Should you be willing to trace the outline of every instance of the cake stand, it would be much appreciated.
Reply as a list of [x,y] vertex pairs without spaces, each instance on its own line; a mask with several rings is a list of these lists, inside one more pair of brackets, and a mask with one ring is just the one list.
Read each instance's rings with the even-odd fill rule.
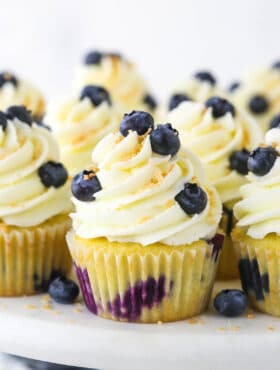
[[[240,318],[228,319],[219,316],[210,310],[206,313],[193,319],[169,324],[130,324],[114,322],[96,317],[88,312],[82,302],[71,305],[62,305],[51,302],[47,294],[34,297],[6,298],[0,298],[0,351],[50,362],[108,370],[179,370],[183,369],[198,370],[226,370],[230,369],[263,370],[267,367],[271,370],[279,370],[278,360],[280,332],[280,319],[256,313],[250,311]],[[220,283],[215,286],[214,292],[227,287],[235,287],[239,283]]]

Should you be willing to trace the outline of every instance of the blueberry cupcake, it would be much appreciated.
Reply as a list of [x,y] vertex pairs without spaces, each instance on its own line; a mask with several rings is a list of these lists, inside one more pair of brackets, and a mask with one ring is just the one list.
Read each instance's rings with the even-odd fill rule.
[[137,70],[134,64],[123,57],[120,54],[96,51],[90,51],[84,58],[83,63],[78,69],[76,78],[78,86],[82,87],[89,84],[93,84],[103,86],[111,93],[113,100],[120,104],[123,108],[123,112],[135,109],[141,104],[145,104],[145,99],[147,99],[147,87],[142,77]]
[[280,113],[280,61],[268,67],[254,70],[249,73],[243,78],[242,82],[234,82],[229,88],[229,97],[237,107],[244,110],[254,117],[263,131],[266,132],[271,127],[274,116]]
[[178,133],[168,124],[158,125],[155,129],[152,116],[145,112],[135,112],[124,116],[119,133],[110,134],[100,141],[93,153],[95,171],[85,170],[74,178],[72,184],[73,200],[77,210],[72,214],[73,222],[73,230],[68,233],[67,239],[74,262],[85,302],[90,311],[102,317],[120,321],[149,322],[180,320],[200,313],[206,308],[215,277],[217,263],[223,239],[222,235],[216,234],[221,215],[221,202],[215,189],[206,183],[200,162],[191,152],[181,147]]
[[211,71],[202,70],[195,73],[186,80],[182,82],[174,89],[172,94],[169,99],[168,104],[168,110],[173,110],[180,102],[190,100],[202,102],[211,97],[217,95],[221,95],[221,90],[218,85],[216,78]]
[[280,194],[280,128],[275,128],[268,131],[265,138],[265,144],[258,147],[249,154],[248,165],[249,170],[248,179],[249,183],[245,185],[241,188],[242,199],[235,205],[234,210],[235,216],[238,221],[232,235],[234,243],[238,256],[240,273],[243,289],[248,295],[254,307],[263,312],[280,317],[280,287],[279,254],[280,232],[280,209],[278,201]]
[[28,82],[15,76],[14,74],[7,72],[2,72],[0,75],[0,110],[4,110],[13,105],[21,105],[25,106],[28,110],[32,112],[32,116],[37,120],[41,119],[45,111],[45,102],[41,92],[38,89]]
[[77,94],[71,97],[50,105],[46,116],[45,121],[52,129],[57,139],[61,149],[62,159],[72,176],[92,164],[91,157],[92,150],[99,141],[110,132],[118,131],[118,128],[121,117],[120,108],[113,102],[109,93],[105,88],[95,85],[87,85]]
[[67,214],[71,211],[69,188],[67,182],[68,174],[62,164],[58,162],[59,158],[58,146],[51,134],[46,128],[35,123],[26,108],[22,106],[12,106],[7,109],[6,113],[0,112],[0,296],[16,296],[36,293],[45,289],[50,279],[56,274],[66,274],[71,267],[71,260],[65,240],[65,235],[70,226],[70,219]]
[[236,110],[232,104],[223,98],[217,97],[211,97],[204,104],[195,102],[185,101],[181,103],[168,114],[167,118],[180,133],[181,141],[200,158],[204,166],[207,178],[211,184],[215,186],[219,193],[223,203],[223,207],[224,211],[221,225],[226,235],[223,249],[218,270],[218,277],[225,279],[234,278],[238,276],[237,263],[230,236],[231,230],[234,223],[232,212],[232,208],[234,204],[240,197],[239,187],[246,182],[248,151],[255,147],[261,140],[261,132],[255,121],[250,117]]

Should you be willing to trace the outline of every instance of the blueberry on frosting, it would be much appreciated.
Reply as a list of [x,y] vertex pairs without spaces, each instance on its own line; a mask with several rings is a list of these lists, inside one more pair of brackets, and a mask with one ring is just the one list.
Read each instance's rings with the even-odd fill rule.
[[6,130],[7,126],[7,118],[5,114],[6,113],[4,113],[0,111],[0,128],[4,131]]
[[44,185],[47,188],[52,186],[56,188],[63,186],[66,182],[68,178],[68,173],[66,169],[63,165],[63,164],[52,161],[49,161],[39,167],[38,172],[41,181]]
[[187,94],[181,93],[176,93],[171,96],[169,100],[169,106],[168,104],[169,111],[173,110],[174,109],[180,104],[185,101],[190,101],[191,99]]
[[228,91],[231,93],[235,91],[240,87],[241,83],[239,81],[235,81],[231,83],[228,88]]
[[72,182],[71,189],[73,194],[75,198],[81,201],[91,201],[95,200],[94,194],[102,189],[101,185],[95,172],[91,170],[84,170],[76,175],[73,180]]
[[233,117],[234,115],[235,117],[235,109],[233,105],[230,102],[223,98],[214,96],[216,97],[214,97],[209,98],[205,103],[205,106],[209,108],[212,108],[212,114],[214,118],[219,118],[223,116],[228,113],[231,113]]
[[214,86],[216,85],[216,78],[208,71],[199,71],[194,74],[194,76],[195,78],[203,82],[207,82]]
[[196,184],[194,183],[187,183],[184,185],[184,189],[179,192],[175,197],[176,201],[186,214],[190,216],[201,213],[206,208],[207,202],[207,195],[203,189]]
[[154,128],[154,120],[152,116],[152,115],[147,112],[141,111],[132,111],[132,112],[128,114],[124,114],[123,118],[120,125],[120,131],[123,136],[127,136],[130,130],[131,131],[136,131],[138,135],[142,135],[146,134],[149,130]]
[[266,175],[270,171],[274,164],[278,155],[277,151],[272,147],[258,147],[251,153],[250,154],[248,160],[248,170],[252,172],[254,174],[258,176],[262,176]]
[[93,51],[92,51],[87,54],[86,55],[84,59],[84,64],[89,65],[97,65],[101,63],[102,57],[103,56],[101,52],[95,50]]
[[16,77],[12,74],[8,72],[3,72],[1,73],[0,74],[0,88],[6,84],[6,83],[10,83],[16,87],[17,87],[18,83],[18,81]]
[[165,124],[159,124],[156,129],[153,130],[150,135],[150,139],[152,150],[156,153],[162,155],[169,155],[174,156],[179,150],[180,146],[180,142],[178,134],[178,131],[174,129],[170,123]]
[[89,98],[92,104],[97,107],[98,106],[104,102],[107,102],[110,106],[111,104],[111,100],[110,95],[106,89],[100,86],[94,85],[88,85],[83,88],[83,89],[80,95],[80,100],[82,100],[86,98]]
[[31,126],[33,121],[30,111],[27,110],[25,106],[11,106],[7,109],[6,114],[8,119],[15,119],[15,118]]
[[155,110],[157,106],[157,102],[153,96],[151,94],[147,93],[144,97],[143,99],[143,103],[146,104],[151,111]]
[[280,70],[280,60],[275,61],[272,65],[272,68],[275,69]]
[[247,165],[250,152],[245,149],[241,149],[243,150],[239,150],[232,153],[229,159],[231,169],[236,171],[242,175],[247,175],[248,173],[248,167]]
[[269,108],[269,102],[265,96],[259,95],[254,95],[250,100],[248,104],[249,109],[252,113],[257,114],[262,114],[266,112]]
[[279,114],[275,116],[274,116],[271,121],[269,127],[270,125],[270,129],[276,128],[280,128],[280,114]]

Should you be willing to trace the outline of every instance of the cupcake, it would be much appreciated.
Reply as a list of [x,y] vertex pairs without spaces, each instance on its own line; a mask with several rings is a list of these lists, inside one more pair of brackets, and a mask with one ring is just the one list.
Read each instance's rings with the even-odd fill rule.
[[233,83],[229,89],[229,97],[237,107],[244,110],[255,118],[264,133],[271,127],[271,125],[274,116],[280,112],[280,62],[276,62],[271,66],[254,70],[247,74],[244,78],[241,83]]
[[115,320],[147,323],[161,321],[174,321],[197,315],[206,308],[215,277],[217,263],[223,239],[222,235],[216,234],[221,215],[221,203],[216,190],[205,182],[204,175],[200,162],[190,151],[181,147],[178,134],[170,124],[158,125],[155,129],[152,116],[145,112],[135,112],[125,116],[121,123],[120,132],[106,136],[95,148],[92,155],[93,160],[92,169],[83,171],[74,178],[72,184],[73,200],[77,210],[72,214],[73,230],[67,234],[67,238],[86,305],[91,312],[102,317]]
[[22,106],[13,106],[8,108],[6,113],[0,112],[0,265],[0,296],[14,296],[32,294],[42,291],[47,287],[49,281],[57,274],[66,274],[71,267],[71,260],[65,240],[65,235],[70,226],[70,220],[67,215],[70,211],[71,205],[67,181],[68,175],[62,164],[58,162],[59,158],[58,146],[51,134],[46,128],[35,123],[27,110]]
[[120,104],[123,108],[123,112],[139,108],[140,104],[145,104],[145,100],[147,97],[147,90],[146,85],[142,77],[137,70],[134,64],[118,54],[114,53],[108,53],[96,51],[92,51],[85,56],[83,63],[77,71],[77,85],[81,87],[90,84],[96,84],[104,87],[111,93],[113,100]]
[[41,93],[38,89],[28,82],[24,80],[20,79],[14,75],[8,72],[2,72],[0,75],[0,110],[4,110],[13,105],[24,105],[27,109],[31,111],[34,119],[39,120],[41,119],[44,113],[45,109],[45,104],[44,99]]
[[71,175],[75,174],[91,165],[91,154],[92,150],[99,141],[110,132],[117,131],[121,117],[120,109],[112,100],[108,91],[101,86],[89,85],[83,88],[80,93],[53,104],[49,108],[45,120],[48,125],[51,126],[61,148],[62,159],[69,171]]
[[218,270],[218,277],[222,279],[236,278],[238,275],[237,263],[233,247],[231,241],[230,235],[234,221],[232,214],[232,208],[234,204],[240,197],[239,187],[246,183],[247,165],[248,151],[255,147],[261,140],[261,133],[259,128],[253,119],[243,113],[236,110],[233,105],[223,98],[213,97],[207,100],[205,104],[187,101],[181,103],[168,114],[167,118],[180,133],[181,141],[200,158],[205,168],[206,176],[210,183],[215,186],[219,193],[223,204],[224,211],[221,225],[226,235],[223,249]]
[[280,317],[280,277],[279,268],[280,216],[278,200],[280,193],[280,128],[274,128],[267,132],[265,139],[265,145],[260,146],[251,152],[248,161],[248,166],[249,170],[248,179],[249,183],[241,187],[241,191],[242,199],[235,205],[234,210],[235,217],[238,221],[232,235],[235,247],[238,255],[240,275],[244,291],[247,293],[254,307],[263,312]]
[[218,86],[216,77],[212,73],[208,71],[198,71],[191,76],[186,80],[180,83],[174,90],[172,95],[170,96],[168,104],[168,109],[171,110],[175,108],[180,102],[187,100],[192,100],[202,102],[211,97],[221,93],[221,92]]

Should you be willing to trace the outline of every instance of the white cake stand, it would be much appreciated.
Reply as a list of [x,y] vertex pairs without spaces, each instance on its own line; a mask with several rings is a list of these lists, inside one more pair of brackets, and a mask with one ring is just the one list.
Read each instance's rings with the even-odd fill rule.
[[[249,313],[240,318],[230,319],[220,317],[211,311],[195,319],[175,323],[150,325],[118,323],[98,318],[88,312],[82,303],[68,306],[50,303],[47,296],[36,296],[38,297],[0,298],[0,351],[50,362],[108,370],[179,370],[183,369],[198,370],[266,370],[279,370],[279,359],[280,319],[256,313]],[[232,287],[231,283],[222,283],[215,287],[215,291],[227,287]]]

